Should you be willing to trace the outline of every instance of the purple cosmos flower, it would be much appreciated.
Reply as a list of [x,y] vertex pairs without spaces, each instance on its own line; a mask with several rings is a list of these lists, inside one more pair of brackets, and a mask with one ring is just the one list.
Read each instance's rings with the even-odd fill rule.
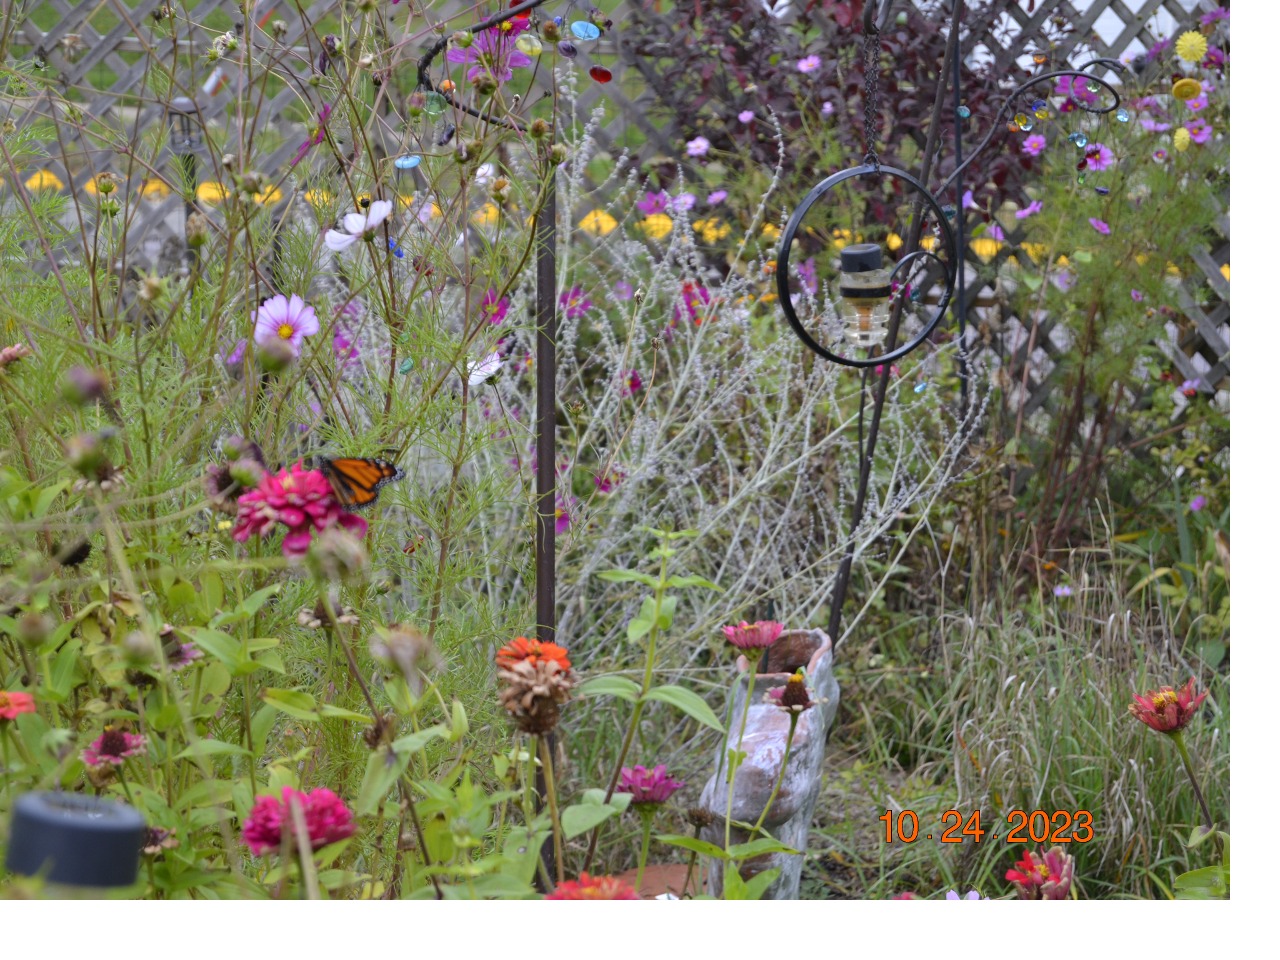
[[1200,378],[1194,378],[1192,379],[1184,380],[1179,389],[1184,397],[1191,398],[1195,396],[1197,391],[1201,384]]
[[633,396],[643,389],[643,381],[638,370],[632,369],[622,375],[622,379],[621,394],[624,398]]
[[1145,300],[1145,296],[1140,290],[1136,289],[1131,289],[1130,295],[1133,302],[1142,302]]
[[1215,23],[1228,20],[1230,16],[1230,9],[1220,7],[1202,15],[1199,22],[1202,30],[1208,30],[1212,28]]
[[985,900],[989,900],[989,897],[982,897],[976,890],[972,890],[966,895],[962,897],[956,892],[952,890],[947,892],[945,900],[968,900],[972,901]]
[[342,326],[335,325],[333,335],[333,350],[339,365],[345,368],[350,366],[359,358],[360,352],[354,334],[344,330]]
[[796,266],[796,273],[800,277],[802,289],[810,296],[816,295],[818,288],[818,282],[815,258],[811,257]]
[[1229,58],[1222,49],[1216,46],[1210,45],[1202,62],[1202,66],[1209,69],[1216,69],[1221,70],[1229,60]]
[[1003,230],[999,224],[995,222],[991,222],[988,226],[986,231],[988,236],[998,241],[1004,241],[1006,238]]
[[1066,292],[1073,288],[1076,282],[1076,278],[1073,272],[1068,269],[1062,269],[1053,273],[1050,278],[1056,287],[1062,292]]
[[1167,123],[1160,123],[1148,118],[1143,117],[1139,122],[1143,129],[1148,132],[1155,133],[1159,133],[1164,132],[1170,129],[1171,124]]
[[575,285],[569,290],[562,293],[559,299],[559,303],[567,319],[577,319],[585,315],[593,305],[587,297],[581,287]]
[[254,340],[260,347],[275,339],[286,341],[295,353],[299,350],[304,337],[311,336],[319,331],[319,324],[314,309],[305,303],[298,295],[294,294],[287,298],[280,294],[269,299],[254,311]]
[[1192,99],[1185,101],[1186,107],[1194,113],[1204,108],[1208,105],[1208,100],[1203,92]]
[[811,55],[798,61],[796,67],[799,72],[806,74],[811,74],[817,71],[821,66],[822,61],[820,57],[816,55]]
[[627,301],[632,299],[635,294],[635,289],[633,285],[624,280],[618,280],[614,286],[614,298],[621,301]]
[[835,110],[834,106],[831,101],[823,101],[820,111],[823,116],[829,116],[833,114]]
[[1114,163],[1114,152],[1104,145],[1095,143],[1086,146],[1084,156],[1088,169],[1097,172],[1105,170]]
[[707,200],[707,205],[712,206],[717,205],[725,200],[728,196],[728,192],[724,190],[717,190],[708,195]]
[[1043,135],[1037,134],[1032,134],[1025,138],[1021,147],[1021,152],[1029,156],[1038,156],[1044,149],[1047,143],[1046,139]]
[[296,166],[308,153],[313,147],[317,146],[323,141],[325,133],[325,125],[333,109],[330,104],[324,103],[319,111],[316,124],[307,140],[301,144],[296,154],[290,163],[291,167]]
[[738,116],[739,121],[744,124],[750,123],[756,117],[752,110],[747,109],[740,112]]
[[121,766],[126,758],[139,754],[146,749],[146,736],[129,733],[107,726],[99,737],[90,744],[82,753],[83,763],[92,768],[98,768],[106,765]]
[[562,494],[557,494],[555,498],[555,534],[559,535],[570,530],[574,519],[572,515],[572,508],[577,505],[577,499],[572,496],[566,497]]
[[344,216],[342,223],[345,233],[331,228],[325,235],[325,244],[331,251],[338,252],[343,251],[360,239],[371,240],[378,226],[391,215],[393,208],[392,200],[377,200],[370,204],[367,214],[351,213]]
[[495,325],[501,323],[506,317],[509,307],[509,297],[498,297],[496,288],[489,288],[481,302],[481,312],[488,316],[490,323]]
[[1101,234],[1106,235],[1110,234],[1110,228],[1106,221],[1096,218],[1089,218],[1089,222],[1092,227]]
[[636,203],[637,208],[644,216],[651,216],[659,214],[665,211],[667,204],[667,198],[664,193],[646,192],[643,198]]
[[702,157],[708,154],[710,147],[710,141],[705,137],[700,135],[686,142],[686,154],[691,157]]
[[966,190],[962,196],[962,209],[980,209],[974,199],[974,195],[972,190]]
[[697,196],[692,193],[686,192],[677,195],[672,201],[672,208],[678,212],[686,212],[691,209],[697,202]]
[[1184,125],[1190,134],[1192,141],[1198,144],[1205,144],[1210,138],[1214,129],[1203,118],[1195,117]]
[[1207,504],[1207,499],[1202,495],[1198,495],[1192,499],[1188,505],[1191,512],[1200,512]]
[[1152,155],[1152,158],[1155,162],[1162,163],[1166,161],[1168,157],[1168,153],[1165,149],[1161,148],[1154,151]]
[[240,338],[222,357],[223,363],[233,375],[241,373],[241,368],[248,344],[247,338]]
[[1056,597],[1066,597],[1071,596],[1073,592],[1071,586],[1066,584],[1059,584],[1054,587],[1053,592]]
[[1041,201],[1037,200],[1031,203],[1026,207],[1018,209],[1015,213],[1015,217],[1020,220],[1041,212],[1043,206]]
[[1079,76],[1072,79],[1064,76],[1058,78],[1053,93],[1059,96],[1065,96],[1069,98],[1060,109],[1065,110],[1074,109],[1075,105],[1070,98],[1092,106],[1098,99],[1097,94],[1088,90],[1086,78]]
[[617,788],[617,792],[632,794],[631,806],[639,807],[655,807],[664,803],[679,789],[686,784],[667,776],[665,764],[660,764],[651,770],[639,765],[621,770]]
[[467,73],[467,80],[473,82],[484,73],[491,74],[499,84],[505,83],[513,78],[512,67],[530,67],[533,62],[530,57],[516,48],[517,35],[527,28],[529,21],[525,18],[514,18],[486,30],[475,36],[471,45],[465,48],[451,46],[445,57],[451,63],[471,65]]
[[1159,59],[1172,47],[1173,43],[1172,38],[1166,38],[1158,41],[1149,48],[1146,55],[1150,59]]

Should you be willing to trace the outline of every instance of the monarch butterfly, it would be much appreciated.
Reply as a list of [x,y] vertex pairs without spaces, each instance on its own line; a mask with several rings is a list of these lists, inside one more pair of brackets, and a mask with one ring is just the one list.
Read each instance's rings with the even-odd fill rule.
[[317,457],[319,468],[329,482],[335,496],[344,507],[350,509],[359,509],[370,506],[377,500],[379,490],[383,485],[400,479],[406,474],[398,466],[382,458],[333,458]]

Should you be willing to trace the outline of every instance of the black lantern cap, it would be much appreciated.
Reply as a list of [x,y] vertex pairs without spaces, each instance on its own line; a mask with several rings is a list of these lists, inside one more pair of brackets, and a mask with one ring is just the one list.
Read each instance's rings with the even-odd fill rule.
[[881,248],[878,244],[870,243],[862,243],[844,247],[840,253],[841,271],[849,273],[866,272],[883,268],[883,257]]
[[40,875],[50,882],[97,888],[129,886],[136,882],[141,849],[145,836],[145,820],[132,806],[80,794],[64,792],[25,793],[14,802],[6,867],[15,873],[30,876]]

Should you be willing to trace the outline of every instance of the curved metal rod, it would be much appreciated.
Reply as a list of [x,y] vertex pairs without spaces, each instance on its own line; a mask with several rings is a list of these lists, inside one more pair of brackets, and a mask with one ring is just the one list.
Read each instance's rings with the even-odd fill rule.
[[960,175],[989,145],[1000,128],[1005,116],[1011,109],[1016,100],[1032,87],[1045,81],[1060,77],[1078,77],[1096,82],[1110,93],[1112,100],[1111,105],[1104,108],[1092,107],[1078,99],[1073,93],[1067,93],[1073,103],[1086,112],[1100,115],[1114,111],[1120,106],[1120,94],[1111,84],[1099,77],[1083,72],[1093,65],[1100,64],[1115,68],[1125,69],[1124,65],[1110,58],[1097,58],[1082,65],[1079,69],[1050,72],[1033,77],[1014,89],[1001,106],[987,135],[969,155],[938,188],[940,193],[946,190]]
[[[432,62],[446,47],[449,41],[449,37],[442,37],[433,44],[419,60],[417,68],[418,88],[434,92],[444,97],[451,106],[471,116],[486,122],[506,126],[511,129],[523,132],[526,128],[517,121],[488,114],[458,102],[450,95],[437,90],[430,80],[429,71]],[[502,11],[472,26],[468,32],[476,33],[543,5],[548,0],[526,0],[526,2]]]
[[886,26],[893,0],[880,0],[880,14],[877,24],[873,16],[878,4],[877,0],[865,0],[863,14],[863,25],[864,33],[879,32]]
[[[931,318],[914,338],[895,349],[875,357],[852,359],[835,354],[816,341],[800,321],[792,305],[788,272],[790,249],[803,218],[818,199],[842,181],[869,175],[887,175],[907,182],[927,203],[944,235],[939,242],[943,250],[955,250],[955,237],[947,217],[938,202],[919,180],[907,172],[888,166],[861,165],[838,172],[825,179],[812,189],[794,211],[782,235],[775,273],[777,293],[783,313],[801,341],[813,351],[828,360],[846,366],[866,368],[892,362],[913,350],[933,332],[948,308],[956,280],[957,266],[932,254],[945,268],[946,288]],[[899,264],[919,254],[928,251],[918,250],[903,257]]]

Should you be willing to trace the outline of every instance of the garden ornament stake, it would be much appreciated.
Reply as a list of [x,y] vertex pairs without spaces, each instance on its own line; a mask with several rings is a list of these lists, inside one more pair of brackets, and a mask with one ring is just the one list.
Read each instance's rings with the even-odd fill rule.
[[[196,210],[194,200],[196,184],[196,152],[202,144],[202,137],[197,120],[197,106],[190,97],[174,97],[170,103],[168,111],[170,126],[170,146],[176,158],[180,171],[184,205],[184,214],[188,219]],[[187,243],[185,254],[188,263],[193,263],[197,252]]]
[[5,867],[16,874],[41,877],[51,883],[94,889],[130,886],[136,881],[140,857],[146,834],[146,824],[141,814],[126,804],[70,792],[37,792],[20,795],[14,803]]
[[[893,0],[884,0],[877,19],[875,2],[864,6],[864,135],[867,149],[862,164],[833,174],[816,185],[794,210],[782,235],[777,260],[776,285],[779,304],[793,330],[805,346],[826,360],[864,371],[875,367],[879,373],[864,447],[861,443],[858,484],[851,516],[850,535],[833,586],[828,634],[837,646],[858,528],[863,520],[871,470],[892,364],[928,340],[949,308],[963,265],[963,242],[934,194],[927,187],[938,146],[947,75],[958,77],[958,41],[964,0],[953,0],[950,34],[935,96],[919,179],[900,169],[882,165],[875,150],[875,132],[879,117],[880,36]],[[862,179],[874,181],[897,180],[913,193],[904,253],[890,269],[883,268],[883,253],[876,244],[853,244],[841,250],[840,294],[845,306],[842,338],[847,346],[867,351],[862,357],[847,357],[824,345],[800,320],[792,303],[789,264],[791,249],[807,213],[831,190],[843,182]],[[958,183],[962,173],[991,143],[1016,104],[1031,88],[1057,78],[1070,77],[1067,95],[1076,107],[1092,114],[1105,114],[1119,108],[1119,94],[1108,82],[1085,71],[1096,64],[1116,70],[1127,69],[1117,61],[1100,57],[1073,69],[1040,73],[1016,87],[999,108],[988,134],[942,183],[940,191]],[[936,306],[905,343],[898,344],[903,307],[922,293],[921,285],[940,287]],[[1075,94],[1074,78],[1084,78],[1090,95],[1106,90],[1111,102],[1091,105]],[[926,226],[931,234],[928,244],[921,244]]]

